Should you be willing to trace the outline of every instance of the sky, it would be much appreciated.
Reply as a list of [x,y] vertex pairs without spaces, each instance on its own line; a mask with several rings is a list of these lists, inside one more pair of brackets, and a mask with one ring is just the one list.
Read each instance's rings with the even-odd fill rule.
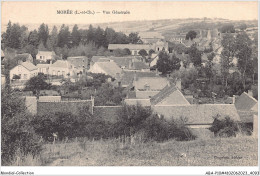
[[[10,19],[14,23],[26,24],[29,23],[50,23],[81,24],[100,23],[122,21],[147,20],[187,18],[201,18],[205,17],[212,18],[221,18],[233,20],[251,20],[258,19],[258,1],[234,2],[229,1],[227,2],[206,2],[208,1],[200,2],[166,2],[155,1],[143,2],[120,2],[2,2],[1,7],[1,15],[2,25],[6,25]],[[90,10],[96,14],[57,14],[57,10],[68,10],[77,11],[86,11]],[[123,11],[129,11],[131,14],[112,14],[112,10]],[[104,14],[103,11],[110,11],[110,14]],[[100,12],[102,13],[95,13]]]

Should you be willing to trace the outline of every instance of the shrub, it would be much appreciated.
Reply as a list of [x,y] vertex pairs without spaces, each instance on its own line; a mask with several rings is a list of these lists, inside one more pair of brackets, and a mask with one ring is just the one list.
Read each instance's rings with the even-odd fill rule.
[[212,125],[209,129],[212,133],[213,131],[215,136],[226,137],[230,137],[234,136],[234,138],[239,130],[239,127],[237,123],[232,120],[229,116],[227,116],[223,119],[219,119],[221,118],[219,116],[215,116],[217,117],[214,117],[214,120]]
[[15,158],[18,152],[20,156],[24,156],[30,154],[34,156],[40,152],[41,148],[40,144],[37,143],[39,139],[30,125],[32,119],[31,115],[27,113],[25,105],[24,100],[13,91],[8,92],[2,88],[1,105],[1,136],[2,134],[1,143],[1,157],[2,165],[8,165],[12,163]]

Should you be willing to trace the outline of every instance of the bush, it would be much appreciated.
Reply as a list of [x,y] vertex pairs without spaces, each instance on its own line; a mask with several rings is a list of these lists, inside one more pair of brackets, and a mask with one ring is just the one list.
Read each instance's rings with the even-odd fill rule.
[[114,137],[124,136],[129,137],[136,134],[143,134],[143,142],[154,140],[155,141],[162,142],[170,139],[174,139],[182,141],[195,139],[195,136],[191,132],[185,125],[182,119],[178,120],[174,120],[170,122],[166,121],[163,117],[159,118],[157,115],[153,114],[150,108],[146,108],[139,105],[135,106],[127,106],[125,105],[119,115],[119,118],[116,124],[114,125],[113,130]]
[[1,104],[1,136],[2,134],[1,143],[1,159],[2,165],[8,165],[12,163],[15,159],[17,153],[19,153],[19,156],[25,156],[29,154],[36,155],[41,151],[41,147],[39,143],[38,145],[39,137],[35,133],[33,129],[30,125],[32,119],[31,115],[27,113],[25,105],[24,100],[20,97],[14,92],[9,92],[2,89]]
[[220,118],[221,117],[218,116],[214,117],[214,120],[212,125],[209,129],[212,133],[213,131],[215,136],[225,137],[229,137],[236,136],[239,130],[239,127],[237,123],[233,121],[230,117],[226,116],[224,119],[220,119]]

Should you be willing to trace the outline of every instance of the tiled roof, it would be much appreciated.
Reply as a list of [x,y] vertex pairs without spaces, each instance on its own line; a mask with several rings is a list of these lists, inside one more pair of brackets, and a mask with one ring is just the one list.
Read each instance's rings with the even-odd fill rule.
[[101,58],[104,58],[104,56],[93,56],[91,59],[91,61],[95,63],[96,62]]
[[128,48],[130,50],[139,50],[143,49],[147,50],[154,49],[153,45],[145,44],[109,44],[108,49],[108,50],[123,49]]
[[84,66],[86,69],[88,66],[88,58],[85,56],[79,56],[75,57],[68,57],[67,60],[76,67],[80,67]]
[[68,61],[64,60],[57,60],[56,62],[50,65],[50,67],[56,67],[65,68],[69,68],[69,64]]
[[128,69],[140,70],[145,69],[149,69],[150,67],[143,62],[133,62],[132,65],[132,67]]
[[155,105],[156,104],[160,102],[168,96],[173,92],[177,90],[177,89],[174,85],[168,86],[170,85],[166,85],[160,92],[151,98],[151,104]]
[[116,77],[117,73],[120,73],[121,75],[122,70],[116,63],[112,61],[113,62],[98,62],[94,63],[96,64],[109,75],[113,77]]
[[128,85],[132,83],[134,79],[134,78],[136,74],[136,77],[137,79],[141,77],[156,77],[156,73],[154,72],[141,72],[135,71],[137,72],[133,71],[123,71],[123,74],[121,78],[121,84],[124,85]]
[[24,62],[20,64],[30,71],[37,70],[38,68],[36,66],[29,62]]
[[147,89],[146,88],[148,85],[149,87],[149,89],[152,90],[162,90],[168,83],[168,82],[167,78],[157,77],[142,77],[140,78],[136,81],[135,81],[134,85],[136,89],[141,90]]
[[38,51],[38,54],[41,55],[55,55],[54,51]]
[[107,59],[112,60],[116,63],[117,63],[118,66],[122,68],[122,67],[129,68],[130,61],[131,62],[138,62],[140,61],[140,57],[127,56],[125,57],[110,57]]
[[125,99],[124,102],[128,105],[136,105],[147,106],[151,106],[150,99]]
[[245,92],[243,93],[239,96],[235,102],[235,107],[239,110],[248,111],[252,110],[253,107],[258,103],[256,99],[249,95]]
[[224,118],[227,116],[236,121],[240,121],[240,118],[234,105],[232,104],[202,104],[200,105],[171,105],[169,106],[165,105],[157,106],[159,105],[152,106],[153,110],[157,113],[164,116],[166,120],[171,120],[172,118],[177,119],[181,117],[186,118],[187,118],[187,120],[186,124],[209,124],[213,123],[214,119],[213,117],[217,116],[219,114],[220,118]]

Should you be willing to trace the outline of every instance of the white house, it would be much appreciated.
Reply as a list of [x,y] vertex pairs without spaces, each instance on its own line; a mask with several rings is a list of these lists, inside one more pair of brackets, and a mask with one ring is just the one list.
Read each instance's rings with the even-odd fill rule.
[[13,79],[14,76],[17,75],[20,77],[20,80],[28,80],[32,77],[36,76],[38,73],[38,68],[36,66],[29,62],[22,62],[22,63],[16,66],[12,69],[10,71],[10,79]]
[[38,64],[36,65],[38,69],[39,74],[40,73],[47,74],[51,74],[49,73],[49,69],[51,65],[52,64]]
[[115,62],[111,60],[111,61],[102,62],[98,62],[94,63],[94,64],[89,70],[89,72],[96,73],[102,73],[106,75],[109,75],[115,78],[117,78],[122,74],[122,70]]
[[50,64],[49,69],[49,74],[52,75],[60,76],[69,77],[67,76],[72,75],[73,71],[72,72],[73,67],[68,61],[64,60],[57,60],[54,64]]
[[42,61],[43,62],[47,62],[47,60],[53,60],[55,56],[55,52],[53,51],[38,51],[38,54],[36,56],[36,60]]

